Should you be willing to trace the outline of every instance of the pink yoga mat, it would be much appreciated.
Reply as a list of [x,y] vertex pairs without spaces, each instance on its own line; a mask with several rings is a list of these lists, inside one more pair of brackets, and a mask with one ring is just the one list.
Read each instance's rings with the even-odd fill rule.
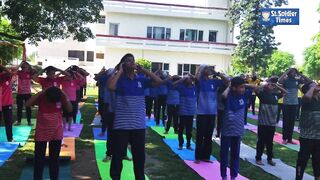
[[71,130],[73,131],[64,130],[63,134],[65,138],[66,137],[76,137],[76,138],[80,136],[81,131],[83,127],[83,124],[72,124],[71,126]]
[[[212,162],[214,163],[206,163],[202,162],[199,164],[197,164],[192,161],[185,160],[184,162],[191,168],[195,171],[202,177],[207,180],[216,180],[221,179],[220,170],[220,163],[217,161]],[[246,180],[248,179],[244,177],[239,174],[237,178],[235,179],[240,180]],[[227,170],[227,174],[229,177],[230,172],[229,167]]]

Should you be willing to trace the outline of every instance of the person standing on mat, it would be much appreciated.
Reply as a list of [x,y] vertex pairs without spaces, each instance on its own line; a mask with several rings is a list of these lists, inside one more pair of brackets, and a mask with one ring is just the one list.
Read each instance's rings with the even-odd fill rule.
[[63,135],[62,109],[66,109],[70,114],[72,111],[72,106],[68,100],[65,94],[57,87],[50,87],[40,92],[33,96],[27,101],[26,106],[30,107],[34,105],[38,105],[39,109],[38,110],[36,123],[35,136],[34,168],[34,179],[39,180],[43,179],[43,173],[45,162],[45,158],[47,143],[49,143],[49,172],[51,180],[58,180],[59,174],[59,157]]
[[[145,178],[144,170],[145,158],[145,131],[146,127],[145,114],[145,103],[144,90],[149,87],[154,86],[159,86],[162,82],[162,80],[154,74],[145,69],[140,66],[136,65],[134,57],[132,54],[125,54],[122,58],[120,62],[116,67],[117,71],[111,76],[108,82],[108,87],[111,91],[115,91],[116,95],[115,117],[113,126],[112,143],[113,152],[111,162],[110,175],[113,180],[120,180],[121,176],[123,156],[127,150],[128,143],[130,143],[133,160],[135,179],[138,180],[144,180]],[[151,78],[150,79],[143,77],[136,74],[136,70]]]
[[[101,123],[103,123],[103,119],[102,118],[104,107],[103,108],[104,102],[103,104],[104,96],[104,88],[105,84],[99,80],[102,80],[100,79],[101,75],[105,74],[106,72],[106,70],[104,66],[97,75],[96,73],[94,79],[95,81],[96,79],[96,84],[98,87],[98,112],[101,118]],[[79,101],[81,100],[81,96],[79,96]]]
[[287,91],[278,85],[277,86],[278,77],[274,76],[267,80],[267,84],[256,88],[255,93],[258,97],[260,101],[258,117],[258,131],[257,136],[258,138],[256,148],[256,163],[263,166],[262,157],[261,159],[265,146],[267,150],[267,156],[268,164],[275,167],[276,163],[273,160],[273,140],[276,128],[277,120],[277,116],[278,106],[277,108],[278,99],[283,97],[286,92]]
[[13,142],[12,121],[12,108],[13,103],[12,90],[12,72],[4,66],[0,65],[0,87],[2,90],[1,97],[1,101],[0,99],[2,105],[0,109],[2,109],[2,111],[0,111],[0,122],[1,122],[3,118],[5,122],[5,126],[7,141],[9,142]]
[[241,138],[244,133],[244,114],[246,107],[246,103],[248,99],[248,95],[246,93],[246,88],[255,88],[251,85],[246,85],[244,79],[240,77],[234,77],[231,81],[231,86],[226,89],[223,93],[223,97],[225,104],[225,114],[222,122],[221,133],[220,160],[221,159],[220,167],[220,171],[222,179],[225,180],[227,179],[227,170],[228,164],[229,150],[230,148],[231,158],[230,170],[231,180],[235,179],[238,175],[239,171],[239,159]]
[[[222,87],[224,83],[227,84],[228,82],[228,78],[222,74],[215,71],[214,67],[210,67],[206,65],[201,65],[198,73],[196,79],[196,84],[198,91],[197,111],[196,128],[196,140],[195,159],[195,163],[199,164],[201,160],[202,161],[207,162],[211,162],[210,157],[212,150],[212,136],[215,124],[215,120],[217,112],[217,92],[218,88]],[[211,74],[214,78],[210,78]]]
[[292,136],[295,122],[297,113],[298,103],[298,89],[300,84],[303,84],[311,81],[310,79],[305,76],[301,74],[294,68],[289,68],[279,79],[279,83],[284,85],[283,86],[287,91],[288,93],[284,96],[283,111],[283,126],[282,130],[283,138],[283,144],[292,143],[290,144],[295,144],[292,140]]
[[186,147],[187,149],[192,150],[191,143],[193,124],[193,119],[196,112],[197,90],[196,86],[195,85],[195,77],[191,75],[185,75],[185,77],[173,83],[173,85],[178,91],[180,96],[179,115],[179,124],[178,135],[179,145],[178,149],[181,150],[183,149],[184,139],[183,134],[185,128],[186,130],[186,142],[187,140]]
[[173,83],[181,79],[179,76],[171,76],[171,77],[167,79],[167,87],[168,91],[167,100],[167,113],[168,119],[165,127],[165,131],[164,134],[168,134],[172,122],[173,120],[173,126],[175,135],[176,134],[178,134],[179,113],[179,109],[180,99],[178,89],[177,91],[175,87],[173,87]]
[[217,115],[217,123],[216,134],[216,138],[220,138],[221,132],[221,125],[224,115],[224,109],[225,109],[222,95],[224,91],[225,91],[228,86],[226,85],[224,85],[218,89],[217,94],[217,110],[218,108]]
[[[165,126],[166,114],[166,110],[167,92],[168,94],[167,85],[165,84],[163,84],[158,87],[157,105],[155,117],[155,120],[158,126],[160,124],[160,120],[162,117],[162,122],[163,126]],[[164,72],[160,71],[157,72],[157,73],[159,77],[163,80],[165,80],[166,77]]]
[[[252,94],[248,96],[250,96],[248,107],[248,110],[251,106],[252,110],[252,114],[254,115],[256,114],[255,109],[256,96],[255,92],[252,92]],[[261,81],[258,77],[256,73],[253,73],[251,77],[246,80],[248,83],[249,84],[253,85],[258,86],[260,85]]]
[[302,98],[302,104],[300,124],[300,148],[296,165],[296,180],[302,180],[305,168],[311,155],[312,157],[312,164],[314,176],[316,180],[320,180],[320,119],[320,86],[313,82],[308,82],[302,88],[302,92],[305,94]]
[[[19,66],[22,69],[18,71],[17,70],[18,84],[18,89],[16,97],[17,109],[17,121],[15,125],[19,126],[21,123],[22,115],[23,105],[27,100],[31,98],[31,86],[32,76],[34,73],[34,71],[30,65],[30,64],[23,60]],[[29,126],[33,125],[31,123],[31,112],[32,114],[31,108],[26,108],[26,116],[28,124]]]

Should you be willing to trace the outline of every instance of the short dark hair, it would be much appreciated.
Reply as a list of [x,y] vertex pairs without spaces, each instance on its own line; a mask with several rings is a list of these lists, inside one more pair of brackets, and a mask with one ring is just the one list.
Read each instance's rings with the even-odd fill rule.
[[130,53],[128,53],[124,55],[121,59],[119,63],[117,64],[116,69],[119,70],[119,67],[121,63],[124,63],[127,58],[130,57],[134,58],[134,55]]
[[52,103],[56,103],[60,101],[62,95],[62,91],[59,88],[55,87],[51,87],[49,88],[45,91],[45,95],[48,101]]
[[273,83],[277,83],[279,78],[278,76],[272,76],[266,81]]
[[309,91],[311,87],[309,86],[315,82],[311,81],[306,83],[302,86],[301,91],[304,95],[305,94]]
[[56,70],[56,68],[52,66],[49,66],[45,68],[45,71],[46,73],[51,72],[55,72]]
[[245,84],[245,80],[239,76],[232,78],[231,83],[231,87],[237,87],[241,85]]

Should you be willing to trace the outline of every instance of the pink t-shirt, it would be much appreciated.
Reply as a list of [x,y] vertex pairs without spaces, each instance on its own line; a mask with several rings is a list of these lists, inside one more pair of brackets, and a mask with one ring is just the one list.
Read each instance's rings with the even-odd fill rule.
[[2,99],[1,97],[2,101],[2,106],[8,106],[13,104],[12,87],[11,76],[6,75],[1,78],[2,80],[1,86],[2,90]]
[[79,82],[75,79],[71,80],[68,80],[70,81],[66,80],[62,81],[62,89],[65,93],[71,102],[72,101],[76,101],[76,92],[78,83]]
[[38,141],[42,141],[61,140],[63,137],[63,130],[62,111],[63,109],[62,104],[66,104],[67,100],[63,97],[60,102],[55,103],[51,103],[47,101],[45,94],[41,94],[38,98],[35,104],[39,106],[39,110],[38,110],[36,126],[35,136],[35,140]]
[[32,76],[30,72],[17,71],[19,72],[17,72],[18,78],[18,94],[31,94],[31,82]]
[[38,79],[38,83],[41,85],[43,90],[48,89],[46,88],[54,87],[52,86],[60,88],[61,82],[63,81],[64,77],[60,77],[54,78],[52,79],[39,77]]
[[80,90],[81,86],[83,86],[85,83],[84,78],[76,77],[78,78],[76,78],[78,83],[77,84],[77,90]]

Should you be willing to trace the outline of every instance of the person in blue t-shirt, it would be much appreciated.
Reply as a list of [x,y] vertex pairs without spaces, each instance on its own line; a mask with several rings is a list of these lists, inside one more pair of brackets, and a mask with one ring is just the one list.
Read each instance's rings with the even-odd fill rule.
[[[214,67],[210,67],[206,65],[202,65],[197,75],[196,83],[198,90],[197,112],[196,127],[196,140],[195,159],[195,163],[200,163],[200,161],[211,162],[210,157],[212,150],[212,136],[215,124],[215,120],[217,112],[217,90],[225,84],[227,84],[229,80],[227,77],[220,73],[215,71]],[[208,76],[214,76],[211,78]]]
[[179,146],[179,150],[183,149],[184,140],[183,135],[184,129],[186,129],[186,138],[187,142],[186,146],[188,150],[193,150],[191,146],[191,142],[193,123],[193,119],[196,112],[196,111],[197,89],[195,85],[195,79],[192,75],[188,75],[183,78],[173,83],[174,86],[178,91],[180,95],[179,114],[179,127],[178,134]]
[[227,170],[228,164],[229,148],[231,152],[231,160],[230,171],[231,179],[235,179],[237,177],[239,170],[239,158],[241,138],[244,133],[244,114],[246,106],[247,100],[246,90],[246,86],[249,88],[254,88],[254,86],[246,85],[244,79],[240,77],[234,77],[231,81],[231,86],[226,89],[223,93],[223,97],[225,104],[225,112],[224,117],[222,122],[221,133],[220,160],[221,158],[220,170],[221,176],[223,180],[227,180]]
[[104,66],[99,73],[95,74],[94,80],[96,81],[96,85],[98,86],[98,112],[101,117],[101,124],[102,122],[102,117],[104,106],[103,108],[104,102],[103,104],[104,96],[104,84],[105,86],[104,82],[101,82],[101,78],[100,80],[101,75],[105,74],[106,70]]
[[179,109],[180,99],[178,90],[173,86],[173,83],[181,79],[179,76],[171,76],[167,81],[167,87],[168,91],[167,100],[167,113],[168,119],[165,127],[165,131],[164,134],[168,134],[169,129],[170,129],[171,123],[173,120],[173,126],[175,135],[176,134],[178,134],[178,127],[179,113]]
[[[157,125],[161,124],[160,123],[160,118],[162,118],[162,122],[165,127],[166,111],[166,104],[168,91],[167,86],[165,83],[158,87],[157,102],[155,113],[155,120]],[[159,70],[159,71],[155,73],[163,80],[167,79],[166,78],[164,72],[163,72]]]
[[[108,82],[108,87],[111,91],[115,91],[116,96],[115,103],[115,117],[113,125],[113,144],[112,148],[113,148],[110,172],[111,179],[116,180],[120,180],[121,176],[123,155],[127,150],[127,144],[130,143],[133,160],[135,179],[141,180],[145,179],[144,169],[145,159],[145,131],[146,127],[145,116],[145,101],[144,90],[149,87],[154,86],[159,86],[162,82],[162,80],[154,74],[139,66],[135,62],[134,56],[131,54],[125,54],[122,58],[119,64],[116,68],[117,70],[110,78]],[[151,78],[150,79],[136,75],[136,70]]]

